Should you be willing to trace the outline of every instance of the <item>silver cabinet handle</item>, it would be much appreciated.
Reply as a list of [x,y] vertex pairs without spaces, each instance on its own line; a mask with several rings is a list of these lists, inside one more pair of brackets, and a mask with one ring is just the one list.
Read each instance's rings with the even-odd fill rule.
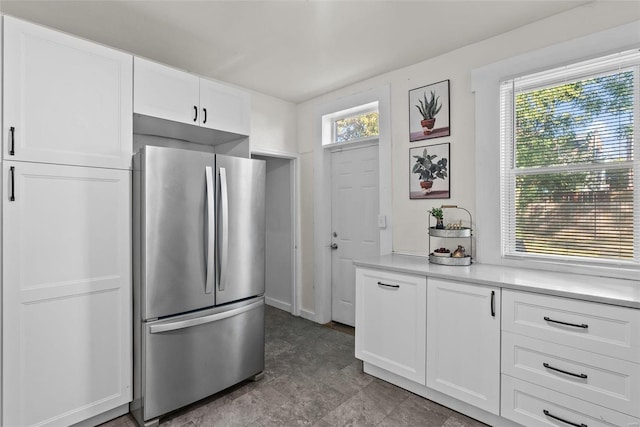
[[248,305],[224,312],[187,320],[185,320],[157,325],[150,325],[150,333],[152,334],[178,330],[209,323],[221,320],[241,314],[252,310],[260,306],[264,305],[263,301],[261,300]]
[[225,291],[228,254],[228,224],[229,209],[228,202],[228,193],[226,169],[222,167],[220,169],[220,189],[221,198],[220,202],[221,206],[221,212],[220,216],[221,226],[221,235],[220,244],[221,248],[220,253],[220,277],[218,287],[220,291]]
[[206,224],[208,232],[206,238],[207,245],[206,266],[206,276],[205,293],[208,294],[212,293],[214,277],[214,266],[215,260],[214,256],[215,228],[215,216],[214,197],[213,172],[211,166],[205,166],[206,188],[207,210]]

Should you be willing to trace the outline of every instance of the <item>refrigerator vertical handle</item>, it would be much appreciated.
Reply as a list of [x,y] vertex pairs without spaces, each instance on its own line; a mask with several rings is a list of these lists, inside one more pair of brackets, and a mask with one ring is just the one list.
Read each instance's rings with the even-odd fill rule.
[[220,180],[221,198],[220,202],[221,206],[220,220],[221,224],[220,236],[220,265],[219,269],[220,273],[220,279],[218,285],[219,291],[224,291],[226,284],[226,276],[228,253],[228,234],[229,216],[228,193],[226,169],[220,166]]
[[206,274],[205,293],[208,294],[212,293],[213,289],[214,273],[214,264],[215,260],[214,255],[215,229],[215,221],[214,200],[215,194],[213,182],[213,171],[211,166],[205,167],[206,185],[207,215],[207,230],[208,230],[206,238],[207,251],[206,262]]

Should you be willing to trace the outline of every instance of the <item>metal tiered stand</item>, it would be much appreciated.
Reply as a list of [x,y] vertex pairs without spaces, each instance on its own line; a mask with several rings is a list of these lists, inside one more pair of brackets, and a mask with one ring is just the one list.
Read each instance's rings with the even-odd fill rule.
[[[451,228],[439,229],[434,226],[431,226],[431,215],[429,215],[429,263],[454,266],[469,266],[472,262],[473,245],[472,232],[472,218],[471,214],[467,209],[459,207],[456,205],[442,205],[443,214],[446,209],[456,209],[465,211],[469,217],[469,227]],[[436,256],[431,250],[431,240],[433,237],[444,238],[468,238],[469,242],[468,246],[469,250],[467,254],[463,257],[456,257],[450,256],[454,253],[452,251],[449,256]]]

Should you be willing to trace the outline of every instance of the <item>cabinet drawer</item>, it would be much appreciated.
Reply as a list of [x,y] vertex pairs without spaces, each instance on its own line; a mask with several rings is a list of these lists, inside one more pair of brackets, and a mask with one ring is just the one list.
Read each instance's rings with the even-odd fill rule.
[[582,399],[640,418],[640,364],[633,363],[609,357],[514,334],[502,332],[502,373],[507,374]]
[[503,320],[502,329],[508,331],[557,343],[634,362],[640,362],[640,310],[604,304],[509,290],[503,290]]
[[[627,415],[562,394],[506,375],[502,375],[501,416],[508,419],[529,427],[550,426],[567,427],[573,423],[578,426],[583,425],[590,427],[636,426],[640,423],[640,419],[634,418]],[[557,418],[567,421],[563,422]]]
[[416,276],[357,268],[356,273],[356,328],[355,353],[357,358],[423,385],[425,384],[426,317],[426,277]]

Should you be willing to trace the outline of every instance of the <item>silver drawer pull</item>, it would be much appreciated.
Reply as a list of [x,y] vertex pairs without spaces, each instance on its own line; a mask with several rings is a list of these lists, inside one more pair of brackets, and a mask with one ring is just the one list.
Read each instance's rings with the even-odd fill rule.
[[582,423],[578,424],[564,419],[557,416],[551,414],[548,410],[544,409],[543,411],[544,415],[548,416],[549,417],[562,422],[569,425],[576,427],[588,427],[586,424]]
[[380,286],[388,288],[397,289],[401,286],[394,284],[386,284],[382,282],[378,281],[377,284]]
[[542,318],[545,320],[545,321],[568,326],[574,327],[587,329],[589,325],[585,324],[577,324],[564,322],[562,321],[554,320],[546,316]]
[[544,361],[543,365],[545,368],[562,373],[568,375],[584,379],[586,379],[589,377],[585,374],[581,374],[583,373],[578,374],[567,371],[557,368],[554,367],[545,362]]

